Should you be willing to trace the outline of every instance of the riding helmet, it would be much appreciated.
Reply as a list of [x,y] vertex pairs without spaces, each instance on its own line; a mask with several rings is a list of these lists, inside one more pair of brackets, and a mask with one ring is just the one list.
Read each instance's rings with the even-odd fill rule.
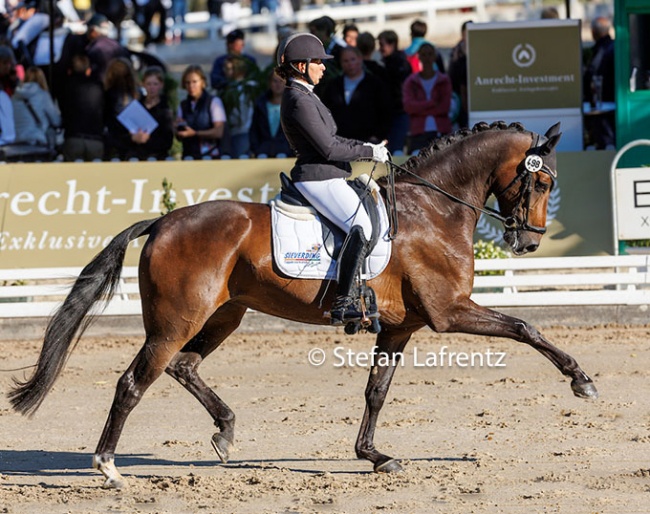
[[334,56],[326,54],[322,42],[315,36],[308,33],[300,33],[287,37],[279,46],[276,58],[278,67],[285,63],[290,63],[302,61],[309,61],[317,59],[330,59]]

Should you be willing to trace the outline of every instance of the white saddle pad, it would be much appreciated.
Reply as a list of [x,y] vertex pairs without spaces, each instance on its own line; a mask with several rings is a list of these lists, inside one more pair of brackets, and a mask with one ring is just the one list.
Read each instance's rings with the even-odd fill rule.
[[[320,217],[316,210],[310,207],[296,206],[283,202],[279,195],[271,201],[273,257],[278,269],[289,277],[307,279],[337,279],[336,262],[329,254],[325,246],[324,233],[328,234],[327,239],[334,238],[334,234],[323,228]],[[389,224],[386,208],[381,195],[377,194],[380,226],[379,239],[371,254],[366,259],[366,279],[370,280],[380,274],[389,263],[391,252],[391,242],[388,238]],[[378,193],[379,189],[376,183],[366,176],[372,189]]]

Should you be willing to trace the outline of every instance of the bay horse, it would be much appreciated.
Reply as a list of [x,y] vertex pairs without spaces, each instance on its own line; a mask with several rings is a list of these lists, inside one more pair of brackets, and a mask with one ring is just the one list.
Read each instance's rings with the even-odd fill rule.
[[[218,430],[210,440],[220,460],[226,463],[234,440],[235,413],[199,376],[198,367],[239,325],[248,309],[295,321],[319,325],[328,324],[320,304],[329,305],[334,297],[326,281],[293,279],[280,275],[273,264],[269,205],[228,201],[213,201],[177,209],[157,219],[141,221],[122,231],[84,268],[65,301],[49,321],[36,367],[30,379],[15,384],[9,395],[14,409],[24,414],[33,414],[44,400],[90,320],[89,311],[98,300],[111,298],[118,282],[127,245],[136,238],[148,235],[139,262],[139,283],[146,336],[143,346],[117,384],[115,396],[92,463],[105,477],[104,487],[121,488],[124,482],[113,461],[124,423],[149,386],[165,371],[193,395],[211,415]],[[573,393],[580,398],[597,398],[595,385],[572,357],[555,347],[528,323],[478,305],[471,300],[474,273],[473,234],[483,207],[491,193],[497,197],[499,209],[495,214],[504,222],[504,239],[516,256],[535,251],[545,231],[547,203],[556,178],[555,148],[560,138],[559,122],[542,136],[524,129],[521,125],[498,122],[492,125],[482,124],[433,142],[417,156],[411,158],[391,177],[378,179],[384,198],[393,200],[399,229],[387,269],[368,283],[377,294],[381,323],[365,393],[366,405],[355,447],[357,457],[371,461],[376,472],[395,472],[403,469],[398,461],[376,449],[373,441],[377,420],[402,351],[414,332],[426,326],[437,332],[458,332],[510,338],[528,344],[550,360],[570,380]]]

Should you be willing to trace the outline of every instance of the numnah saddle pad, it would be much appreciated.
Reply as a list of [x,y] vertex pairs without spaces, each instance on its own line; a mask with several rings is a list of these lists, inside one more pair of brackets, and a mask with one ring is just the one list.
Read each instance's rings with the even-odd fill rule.
[[[337,228],[332,228],[332,224],[323,225],[320,216],[313,207],[291,205],[281,200],[279,195],[271,201],[273,257],[275,264],[281,272],[289,277],[307,279],[337,279],[336,262],[332,255],[337,255],[345,237],[344,232]],[[379,188],[373,180],[370,187],[374,189],[379,221],[379,238],[376,245],[366,260],[366,269],[365,278],[369,280],[377,276],[384,270],[390,259],[391,251],[391,242],[388,237],[389,223],[384,201],[378,192]]]

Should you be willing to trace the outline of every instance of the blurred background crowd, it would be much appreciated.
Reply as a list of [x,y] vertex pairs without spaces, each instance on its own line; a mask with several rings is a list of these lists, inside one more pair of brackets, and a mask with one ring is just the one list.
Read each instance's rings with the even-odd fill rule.
[[[182,25],[188,10],[187,0],[75,0],[0,0],[0,148],[5,160],[63,160],[67,161],[197,159],[292,156],[280,124],[280,105],[285,83],[274,73],[274,57],[263,58],[247,49],[246,39],[266,29],[253,27],[244,31],[221,24],[222,51],[214,51],[209,64],[189,56],[179,72],[172,72],[156,46],[182,48],[187,35]],[[409,19],[407,39],[387,25],[373,34],[351,22],[336,22],[328,16],[317,16],[299,29],[316,35],[334,59],[326,62],[327,72],[315,91],[332,112],[341,136],[372,142],[388,141],[389,150],[396,155],[416,152],[434,138],[467,126],[467,105],[465,31],[467,20],[455,27],[455,42],[441,52],[424,19]],[[251,13],[275,13],[279,10],[300,10],[300,0],[250,0]],[[121,28],[127,18],[138,26],[141,35],[135,45],[126,43]],[[295,24],[279,26],[266,35],[275,45],[298,29]],[[232,1],[208,0],[207,9],[212,19],[220,19]],[[611,95],[608,70],[594,70],[587,59],[584,71],[604,78],[603,94]],[[611,24],[606,17],[599,17],[598,32],[610,40]],[[613,82],[613,46],[611,52],[598,59],[599,67],[610,67]],[[541,18],[558,18],[557,8],[542,9]],[[215,45],[206,40],[207,53]]]

